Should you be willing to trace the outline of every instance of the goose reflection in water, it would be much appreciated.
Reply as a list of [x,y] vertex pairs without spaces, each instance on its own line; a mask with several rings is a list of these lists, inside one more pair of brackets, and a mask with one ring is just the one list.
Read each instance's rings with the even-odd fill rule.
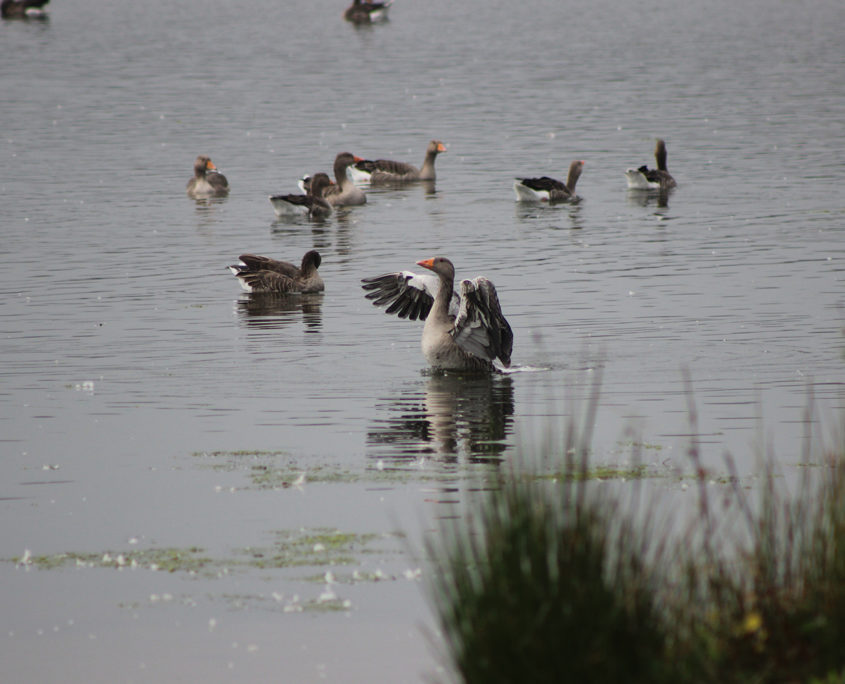
[[512,429],[514,408],[513,383],[511,376],[496,374],[465,375],[452,373],[432,372],[421,389],[417,387],[406,391],[398,398],[384,398],[377,408],[389,411],[391,415],[378,421],[368,434],[367,441],[371,457],[401,462],[413,460],[424,454],[433,454],[447,462],[456,462],[462,459],[470,463],[498,463],[507,446],[506,439]]
[[655,203],[658,208],[668,208],[668,200],[672,189],[662,188],[658,190],[627,189],[627,201],[629,205],[634,206],[646,207],[650,204]]
[[518,220],[523,221],[531,221],[539,219],[548,220],[556,220],[563,216],[567,216],[571,224],[568,228],[580,229],[583,228],[583,221],[581,215],[582,205],[580,201],[577,202],[561,203],[549,205],[547,203],[515,202],[515,215]]
[[323,297],[322,293],[312,294],[292,294],[255,293],[242,296],[237,302],[237,311],[248,327],[258,329],[275,329],[297,323],[301,317],[306,332],[319,332],[322,327],[322,309]]

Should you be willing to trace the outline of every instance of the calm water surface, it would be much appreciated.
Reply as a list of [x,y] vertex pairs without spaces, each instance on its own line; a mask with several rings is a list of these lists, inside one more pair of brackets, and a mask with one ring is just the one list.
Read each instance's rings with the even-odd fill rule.
[[[0,557],[196,545],[218,554],[266,542],[275,531],[328,528],[360,533],[404,531],[411,544],[360,560],[363,572],[383,571],[390,581],[344,583],[333,590],[352,607],[336,612],[285,613],[274,593],[313,601],[325,587],[296,575],[246,570],[212,580],[144,570],[37,570],[0,564],[1,652],[8,681],[423,681],[439,664],[420,627],[435,625],[424,592],[425,562],[409,548],[474,487],[470,476],[540,449],[601,374],[601,401],[593,443],[596,464],[626,464],[641,444],[649,461],[684,471],[692,431],[715,473],[729,451],[746,477],[755,475],[760,448],[771,450],[788,473],[799,462],[809,396],[816,404],[814,432],[829,438],[842,409],[845,227],[845,57],[841,45],[845,8],[838,0],[692,4],[603,0],[587,4],[486,2],[396,2],[388,24],[359,30],[341,20],[344,3],[251,3],[249,12],[224,1],[115,5],[53,0],[50,21],[0,23],[2,99],[0,238],[6,258],[0,277],[0,531]],[[494,281],[516,337],[511,375],[470,380],[430,374],[419,351],[420,325],[386,316],[364,299],[358,280],[438,254],[451,257],[462,277],[484,274]],[[447,142],[435,186],[370,191],[368,205],[338,212],[326,222],[276,221],[267,194],[293,191],[300,174],[329,169],[338,151],[419,162],[431,137]],[[225,267],[246,251],[297,261],[311,247],[323,254],[324,296],[264,300],[243,294]],[[586,159],[578,206],[537,207],[514,204],[511,186],[514,175],[563,175],[571,159]],[[249,468],[216,453],[277,454],[301,469],[346,473],[340,481],[274,489],[249,487]],[[624,169],[649,163],[657,136],[665,138],[678,188],[666,201],[625,191]],[[210,154],[233,188],[224,201],[192,202],[183,192],[198,153]],[[656,505],[683,506],[686,500],[674,482],[661,480],[653,486]],[[691,377],[699,423],[690,426],[683,370]],[[377,479],[398,469],[409,477]]]

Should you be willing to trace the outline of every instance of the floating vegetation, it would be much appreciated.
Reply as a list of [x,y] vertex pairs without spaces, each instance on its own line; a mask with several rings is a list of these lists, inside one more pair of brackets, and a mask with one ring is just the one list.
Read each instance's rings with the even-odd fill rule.
[[113,568],[117,569],[132,568],[142,568],[154,571],[198,573],[207,570],[215,565],[215,561],[204,555],[204,549],[197,547],[184,548],[138,549],[120,552],[111,551],[99,552],[66,552],[49,555],[33,555],[27,550],[21,557],[10,559],[18,565],[47,570],[69,567],[86,568]]
[[386,554],[397,554],[401,552],[400,547],[388,548],[376,542],[400,539],[402,534],[348,533],[329,528],[275,531],[273,543],[267,546],[236,549],[228,556],[221,558],[212,557],[201,547],[135,549],[127,551],[66,552],[49,555],[33,555],[28,549],[22,556],[5,560],[22,567],[53,570],[71,567],[80,568],[141,569],[171,573],[178,572],[207,577],[221,577],[233,571],[252,569],[280,569],[296,567],[316,567],[354,565],[362,555],[377,553]]
[[[230,451],[194,452],[193,457],[207,462],[202,466],[221,472],[243,472],[249,477],[249,489],[301,489],[310,484],[392,484],[444,482],[453,483],[457,480],[481,480],[488,483],[495,482],[511,474],[504,475],[489,464],[473,464],[445,469],[442,463],[434,459],[398,463],[376,460],[364,469],[354,470],[335,463],[310,463],[306,465],[285,452],[239,450]],[[581,471],[563,470],[530,473],[523,476],[551,480],[560,480],[573,477],[590,480],[626,480],[668,477],[676,475],[668,467],[642,464],[629,465],[619,464],[605,464]]]
[[453,482],[457,479],[476,477],[481,473],[490,470],[488,465],[445,469],[439,461],[433,459],[386,463],[382,460],[372,461],[367,467],[360,469],[348,468],[336,463],[315,463],[309,461],[307,466],[289,454],[279,451],[262,451],[238,450],[229,451],[193,452],[192,457],[203,462],[201,466],[220,472],[239,472],[247,475],[252,489],[276,489],[301,488],[309,484],[345,484],[356,483],[373,484],[421,482]]

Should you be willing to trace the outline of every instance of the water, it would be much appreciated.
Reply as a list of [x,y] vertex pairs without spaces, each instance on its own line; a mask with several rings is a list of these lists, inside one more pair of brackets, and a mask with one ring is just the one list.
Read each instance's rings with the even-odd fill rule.
[[[2,557],[154,547],[197,545],[219,554],[266,542],[274,531],[329,527],[357,533],[406,531],[410,546],[472,488],[473,469],[503,468],[521,452],[538,451],[601,375],[601,401],[593,443],[596,464],[625,464],[640,444],[648,460],[683,470],[691,432],[700,441],[707,466],[720,473],[723,453],[732,453],[743,476],[754,476],[762,440],[788,472],[801,458],[805,406],[815,401],[815,433],[829,438],[842,409],[845,93],[841,39],[845,10],[840,2],[592,3],[500,3],[396,2],[388,25],[357,29],[341,20],[343,3],[252,3],[248,12],[224,2],[110,5],[54,0],[49,21],[0,23],[2,100],[0,234],[6,259],[0,280],[0,412]],[[317,597],[324,587],[291,574],[241,570],[216,580],[128,570],[29,571],[3,563],[1,652],[9,680],[240,681],[421,681],[439,665],[419,626],[435,624],[416,570],[426,565],[409,549],[361,559],[365,572],[383,569],[395,579],[335,586],[353,608],[335,613],[284,614],[272,592]],[[419,348],[420,325],[386,316],[364,299],[359,278],[405,268],[436,253],[451,257],[463,278],[483,274],[493,280],[515,335],[513,375],[463,381],[427,373]],[[294,191],[300,174],[329,169],[338,151],[419,162],[431,137],[447,142],[436,187],[370,191],[368,205],[339,212],[326,222],[276,222],[267,194]],[[326,295],[261,302],[242,293],[225,266],[247,251],[297,261],[312,247],[322,253]],[[249,487],[249,466],[222,467],[214,453],[240,450],[291,460],[299,469],[347,473],[341,481],[265,490]],[[510,189],[514,175],[562,175],[573,158],[586,159],[578,206],[518,207]],[[670,169],[680,184],[666,205],[625,191],[624,169],[649,163],[657,136],[667,139]],[[183,194],[194,158],[208,153],[229,179],[233,193],[222,201],[194,203]],[[690,425],[684,369],[689,369],[698,423]],[[655,496],[678,501],[676,485],[658,480]],[[397,469],[420,476],[378,480]]]

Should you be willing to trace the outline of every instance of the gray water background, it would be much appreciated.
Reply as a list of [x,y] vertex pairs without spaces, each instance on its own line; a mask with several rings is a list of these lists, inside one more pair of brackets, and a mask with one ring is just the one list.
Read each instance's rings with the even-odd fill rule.
[[[626,464],[637,450],[660,468],[691,470],[686,454],[693,433],[713,474],[724,473],[723,453],[732,453],[741,474],[754,481],[760,451],[772,453],[788,477],[802,458],[806,406],[813,401],[816,437],[833,436],[842,409],[845,198],[845,6],[837,0],[803,1],[576,3],[397,0],[386,25],[357,29],[342,20],[343,3],[197,2],[99,3],[53,0],[50,21],[0,23],[0,165],[2,268],[0,281],[0,556],[128,549],[128,544],[208,548],[215,552],[264,542],[273,530],[328,527],[363,533],[404,530],[414,542],[473,487],[459,477],[452,486],[354,481],[266,491],[250,489],[243,473],[201,467],[203,454],[231,451],[284,452],[302,465],[360,473],[388,466],[437,473],[508,464],[521,454],[540,451],[601,375],[601,397],[591,456],[596,464]],[[0,643],[5,681],[420,681],[439,664],[422,628],[435,626],[424,589],[425,561],[410,553],[367,561],[365,570],[394,567],[397,580],[339,587],[353,608],[334,614],[284,614],[269,597],[272,591],[319,594],[323,587],[248,572],[209,581],[146,571],[74,570],[44,571],[0,564]],[[494,282],[515,335],[513,375],[470,381],[428,374],[419,349],[420,325],[385,316],[362,297],[359,280],[439,254],[451,257],[461,278],[484,274]],[[368,205],[339,212],[326,222],[276,221],[267,194],[293,191],[300,174],[329,169],[338,151],[419,162],[429,138],[444,140],[435,192],[419,187],[370,191]],[[242,293],[225,267],[245,251],[296,261],[311,247],[322,252],[326,295],[261,304]],[[510,189],[514,175],[563,175],[573,158],[586,160],[578,206],[518,206]],[[624,169],[653,161],[654,138],[665,137],[678,188],[661,207],[655,198],[626,192]],[[193,202],[183,194],[194,157],[209,153],[233,187],[225,201]],[[672,477],[650,485],[656,503],[681,509],[687,499]],[[691,426],[683,369],[689,369],[698,423]]]

